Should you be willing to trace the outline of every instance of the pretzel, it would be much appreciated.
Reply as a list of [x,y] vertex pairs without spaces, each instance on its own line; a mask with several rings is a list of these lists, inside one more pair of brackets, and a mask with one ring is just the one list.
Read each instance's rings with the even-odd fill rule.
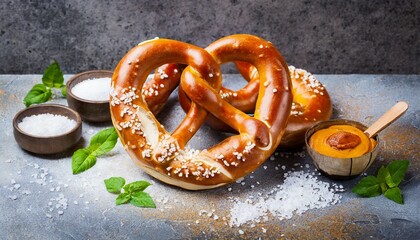
[[[111,117],[123,145],[136,164],[150,175],[166,183],[187,189],[194,190],[215,188],[233,182],[254,170],[270,156],[279,144],[291,107],[292,100],[290,90],[291,88],[287,66],[279,53],[272,44],[260,38],[249,35],[232,35],[217,41],[204,50],[193,45],[169,39],[157,39],[144,42],[130,50],[119,63],[112,78],[111,105]],[[169,134],[150,111],[145,98],[141,93],[148,74],[154,69],[166,63],[177,63],[189,65],[183,72],[180,84],[192,102],[185,118],[173,133]],[[270,79],[271,83],[268,87],[261,86],[253,118],[240,111],[221,98],[219,94],[222,82],[219,65],[228,61],[248,61],[259,70],[262,79]],[[215,115],[237,131],[237,134],[206,150],[195,150],[185,147],[188,141],[205,121],[209,113]]]
[[[293,66],[289,66],[289,70],[293,88],[293,98],[292,109],[285,132],[279,146],[282,148],[293,148],[300,146],[304,143],[304,137],[306,130],[318,122],[330,119],[332,112],[332,104],[328,93],[323,85],[311,74],[305,70],[296,68]],[[255,67],[248,63],[244,62],[235,62],[237,68],[248,83],[245,87],[237,91],[222,87],[219,93],[225,100],[242,111],[249,113],[254,109],[260,85],[258,72]],[[234,130],[224,123],[213,116],[209,114],[207,122],[212,128],[224,131],[234,132]],[[182,107],[186,112],[190,107],[190,101],[181,88],[179,88],[179,100]],[[268,85],[268,82],[263,83]]]

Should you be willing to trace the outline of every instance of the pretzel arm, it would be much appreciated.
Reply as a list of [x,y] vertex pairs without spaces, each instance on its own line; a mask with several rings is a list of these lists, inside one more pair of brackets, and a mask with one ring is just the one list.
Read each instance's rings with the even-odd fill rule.
[[154,115],[158,114],[161,110],[167,101],[170,95],[178,85],[183,68],[183,66],[179,64],[165,64],[156,69],[153,79],[145,83],[143,88],[142,93],[149,108]]

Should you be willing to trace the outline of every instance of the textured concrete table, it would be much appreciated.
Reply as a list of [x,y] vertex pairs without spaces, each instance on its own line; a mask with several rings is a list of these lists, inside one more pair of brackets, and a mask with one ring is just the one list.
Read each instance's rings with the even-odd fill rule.
[[[318,175],[319,180],[343,185],[345,190],[341,195],[341,203],[324,208],[312,210],[285,220],[270,216],[258,223],[247,223],[237,227],[229,227],[230,210],[234,203],[232,199],[243,201],[259,194],[266,195],[284,181],[282,165],[290,169],[294,166],[306,166],[306,171],[314,171],[314,167],[304,149],[299,149],[295,152],[284,152],[280,150],[260,168],[243,180],[241,184],[236,183],[213,190],[194,192],[178,189],[152,179],[133,164],[120,144],[104,157],[100,157],[93,169],[78,175],[71,175],[71,154],[78,148],[86,146],[92,134],[112,124],[93,124],[83,123],[83,137],[76,147],[64,153],[51,156],[33,155],[21,149],[13,139],[12,120],[15,114],[24,107],[22,100],[33,84],[41,82],[41,75],[0,75],[0,239],[133,239],[232,238],[343,239],[357,238],[368,239],[417,239],[420,233],[420,129],[420,96],[420,75],[319,75],[318,79],[326,85],[333,101],[334,117],[353,119],[369,125],[397,101],[404,100],[410,104],[410,108],[404,116],[380,134],[382,142],[379,156],[367,173],[374,175],[381,165],[397,159],[407,159],[411,163],[402,187],[405,204],[399,205],[381,196],[373,198],[360,198],[351,193],[351,189],[360,178],[344,181],[333,181]],[[142,209],[130,205],[114,206],[115,196],[106,191],[103,180],[112,176],[122,176],[129,182],[144,179],[154,183],[147,190],[155,200],[157,209]],[[180,120],[176,116],[184,116],[174,96],[169,103],[168,109],[158,117],[170,131]],[[192,147],[202,149],[220,140],[220,136],[205,125],[191,141]],[[235,85],[242,84],[238,75],[225,75],[226,82]],[[55,97],[52,102],[66,104],[65,99]]]

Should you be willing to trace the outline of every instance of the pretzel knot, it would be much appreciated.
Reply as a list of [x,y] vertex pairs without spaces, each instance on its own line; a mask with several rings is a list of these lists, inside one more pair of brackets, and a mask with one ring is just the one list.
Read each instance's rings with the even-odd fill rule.
[[[293,99],[292,108],[279,148],[295,148],[304,144],[304,137],[307,130],[318,122],[330,119],[332,112],[332,106],[330,97],[324,86],[311,74],[305,70],[289,66],[289,71],[291,79]],[[244,112],[249,113],[254,112],[260,85],[260,81],[258,71],[252,64],[244,62],[235,62],[237,68],[241,74],[248,82],[246,86],[236,91],[228,88],[222,87],[219,93],[224,100],[229,102],[233,106]],[[213,115],[209,115],[206,121],[213,129],[230,132],[237,132],[225,123],[221,121]],[[179,102],[184,110],[188,111],[191,105],[191,101],[180,86],[179,89]],[[268,85],[270,82],[264,82],[264,85]]]
[[[292,105],[291,85],[287,66],[280,54],[272,44],[260,38],[249,35],[233,35],[220,39],[204,49],[189,44],[173,40],[157,39],[141,43],[126,54],[116,68],[112,79],[111,106],[111,113],[113,124],[117,128],[121,141],[135,163],[146,172],[156,178],[169,184],[192,190],[215,188],[232,182],[255,170],[272,154],[280,142]],[[219,94],[222,84],[222,75],[218,66],[229,61],[241,61],[250,63],[257,68],[261,84],[253,117],[237,109],[222,98]],[[168,133],[148,108],[158,111],[159,107],[154,108],[154,104],[161,104],[176,85],[176,77],[164,75],[162,79],[170,80],[171,87],[166,88],[163,82],[150,88],[143,88],[149,72],[167,63],[176,63],[188,65],[182,73],[180,85],[192,102],[184,119],[172,134]],[[205,121],[209,113],[215,116],[239,133],[208,149],[196,150],[187,148],[186,144]],[[155,86],[168,89],[161,98],[155,94],[155,98],[150,98],[155,92]],[[262,85],[267,80],[270,84]]]

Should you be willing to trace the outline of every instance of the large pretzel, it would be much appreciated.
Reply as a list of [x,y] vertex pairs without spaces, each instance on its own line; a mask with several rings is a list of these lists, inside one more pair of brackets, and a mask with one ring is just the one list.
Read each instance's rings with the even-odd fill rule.
[[[306,130],[318,122],[330,119],[332,112],[332,104],[328,93],[325,88],[313,75],[302,69],[295,68],[294,66],[289,66],[290,75],[293,88],[292,92],[293,96],[292,110],[289,117],[287,126],[279,147],[286,148],[293,148],[300,146],[304,143],[304,137]],[[251,113],[254,109],[260,86],[260,82],[257,69],[251,64],[244,62],[235,62],[239,71],[248,83],[245,87],[237,91],[222,87],[220,93],[223,99],[242,111]],[[212,115],[209,115],[207,121],[209,125],[216,129],[224,131],[235,131],[232,128]],[[190,101],[183,91],[182,86],[179,89],[179,100],[182,107],[186,112],[190,107]],[[268,84],[266,81],[264,84]]]
[[[270,156],[279,144],[291,109],[291,88],[287,66],[279,53],[272,44],[258,37],[247,35],[233,35],[217,41],[204,50],[189,44],[167,39],[160,39],[143,42],[128,52],[119,63],[112,78],[111,113],[113,124],[117,129],[122,143],[136,164],[149,174],[166,183],[193,190],[213,188],[224,185],[244,176],[254,170]],[[181,83],[182,87],[192,102],[186,117],[171,136],[158,121],[149,109],[141,91],[148,74],[154,69],[166,63],[179,63],[189,65],[182,73]],[[267,86],[261,86],[253,118],[235,108],[221,98],[219,91],[222,83],[219,65],[228,61],[248,61],[257,68],[261,78],[272,82]],[[206,119],[208,112],[219,118],[239,133],[206,150],[194,150],[185,148],[186,144]]]

